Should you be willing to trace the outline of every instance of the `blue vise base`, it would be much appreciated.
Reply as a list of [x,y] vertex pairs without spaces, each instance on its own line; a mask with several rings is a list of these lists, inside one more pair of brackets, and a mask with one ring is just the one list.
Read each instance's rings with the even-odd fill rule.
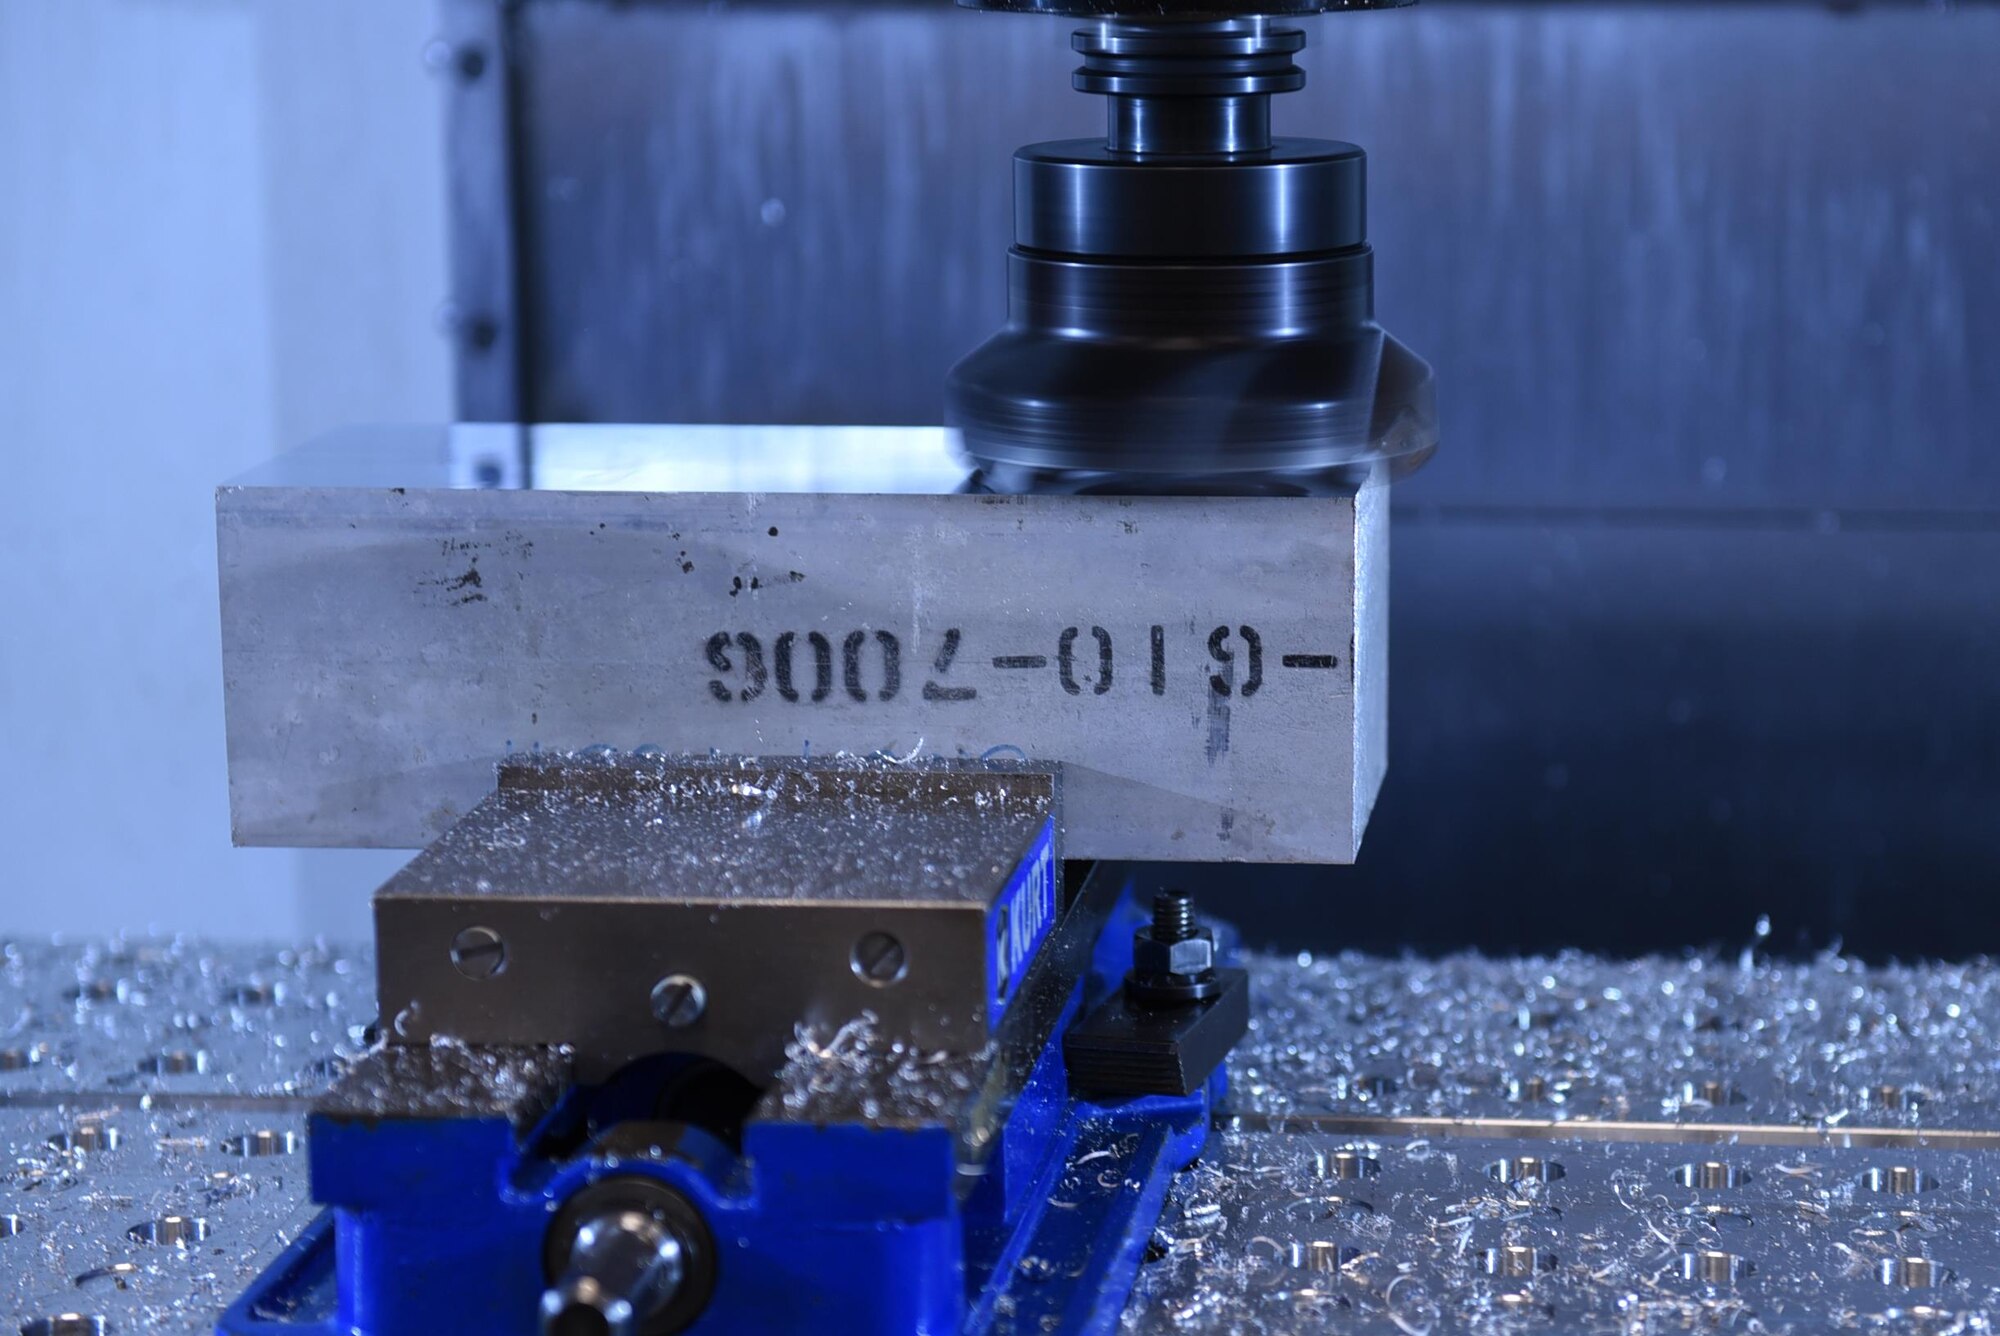
[[[879,1040],[863,1021],[799,1040],[781,1078],[738,1123],[658,1117],[661,1085],[700,1089],[700,1075],[662,1057],[595,1084],[578,1084],[562,1049],[384,1045],[363,1056],[310,1115],[312,1194],[327,1209],[221,1318],[222,1336],[406,1336],[545,1332],[543,1302],[580,1209],[677,1221],[675,1311],[624,1327],[635,1335],[802,1331],[840,1335],[1052,1330],[1103,1334],[1116,1326],[1175,1173],[1200,1155],[1226,1078],[1219,1064],[1186,1093],[1081,1096],[1071,1089],[1062,1040],[1080,1020],[1116,1009],[1142,921],[1128,872],[1101,865],[1074,891],[1020,983],[1010,1009],[1036,1017],[1037,1047],[1009,1053],[1003,1033],[981,1054],[927,1054]],[[1234,1006],[1246,990],[1233,970]]]

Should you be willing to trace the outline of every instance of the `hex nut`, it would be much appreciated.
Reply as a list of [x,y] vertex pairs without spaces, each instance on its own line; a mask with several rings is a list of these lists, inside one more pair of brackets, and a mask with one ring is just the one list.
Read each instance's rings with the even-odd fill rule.
[[1204,974],[1214,967],[1215,949],[1212,931],[1206,928],[1197,929],[1192,936],[1173,943],[1163,943],[1152,937],[1150,928],[1141,928],[1135,932],[1133,940],[1134,971],[1139,974],[1170,974],[1190,976]]

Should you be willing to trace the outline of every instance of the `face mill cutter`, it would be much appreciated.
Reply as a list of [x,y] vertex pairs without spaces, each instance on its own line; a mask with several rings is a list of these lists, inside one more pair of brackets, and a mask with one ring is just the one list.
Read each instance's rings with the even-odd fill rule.
[[1185,896],[1123,860],[1352,862],[1385,765],[1386,487],[1436,448],[1430,369],[1375,324],[1359,148],[1271,136],[1269,97],[1301,84],[1289,15],[1365,5],[1000,2],[970,6],[1079,16],[1077,88],[1107,96],[1108,135],[1020,151],[1007,325],[951,373],[948,432],[843,429],[482,427],[336,437],[217,492],[233,817],[240,843],[425,846],[375,897],[380,1039],[310,1113],[311,1189],[325,1212],[222,1318],[227,1336],[327,1334],[1108,1331],[1116,1324],[1174,1173],[1200,1156],[1227,1082],[1222,1060],[1248,1024],[1250,981]]

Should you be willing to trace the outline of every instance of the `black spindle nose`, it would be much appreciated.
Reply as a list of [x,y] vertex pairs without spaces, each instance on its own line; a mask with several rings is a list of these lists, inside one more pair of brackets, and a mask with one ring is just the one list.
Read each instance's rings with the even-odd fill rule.
[[1385,6],[1398,0],[960,0],[971,7],[1070,14],[1094,20],[1073,33],[1075,89],[1107,99],[1105,137],[1033,144],[1015,154],[1015,246],[1009,257],[1009,323],[950,372],[945,413],[987,489],[1298,495],[1341,491],[1415,469],[1437,445],[1431,369],[1373,322],[1373,266],[1365,226],[1365,154],[1349,143],[1273,135],[1272,96],[1302,88],[1304,32],[1281,21],[1288,15]]

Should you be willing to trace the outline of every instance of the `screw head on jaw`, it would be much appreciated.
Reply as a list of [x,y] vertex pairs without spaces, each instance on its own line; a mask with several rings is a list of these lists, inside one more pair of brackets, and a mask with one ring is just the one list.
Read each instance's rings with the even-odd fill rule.
[[705,988],[697,979],[685,974],[671,974],[661,979],[652,990],[650,1001],[653,1014],[660,1023],[670,1028],[680,1029],[693,1025],[704,1014],[706,1006]]

